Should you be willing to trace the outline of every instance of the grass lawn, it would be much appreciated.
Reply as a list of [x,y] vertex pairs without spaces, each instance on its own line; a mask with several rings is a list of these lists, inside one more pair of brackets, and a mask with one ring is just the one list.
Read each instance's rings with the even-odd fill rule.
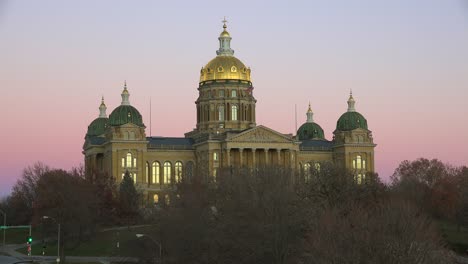
[[[150,231],[152,227],[143,227],[139,228],[133,228],[129,230],[128,229],[102,232],[97,233],[95,237],[89,241],[83,242],[75,249],[66,249],[66,255],[71,256],[116,256],[137,257],[144,253],[142,248],[135,234],[140,233],[145,233]],[[46,256],[57,256],[57,245],[56,241],[51,241],[47,243]],[[32,255],[42,255],[42,243],[32,245]],[[25,247],[18,250],[17,251],[23,254],[27,254],[26,244]],[[117,248],[117,241],[119,241],[119,248]]]
[[440,229],[443,237],[448,244],[449,248],[453,250],[459,254],[468,255],[468,228],[464,227],[460,227],[460,229],[458,229],[457,225],[449,222],[439,222]]
[[[26,243],[27,239],[29,235],[29,229],[25,228],[26,229],[6,229],[5,232],[5,238],[6,244],[17,244]],[[35,237],[39,237],[39,232],[33,228],[32,233],[33,238]],[[0,230],[0,241],[2,241],[3,237],[3,230]]]

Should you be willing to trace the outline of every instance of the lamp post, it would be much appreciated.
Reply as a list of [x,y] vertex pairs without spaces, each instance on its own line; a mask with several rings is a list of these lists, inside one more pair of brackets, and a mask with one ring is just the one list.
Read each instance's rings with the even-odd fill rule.
[[139,238],[143,237],[143,236],[147,237],[157,245],[158,245],[159,249],[159,264],[162,264],[162,247],[161,243],[157,242],[156,240],[149,236],[145,234],[136,234],[136,237]]
[[3,215],[3,227],[4,225],[3,230],[3,247],[5,247],[5,239],[6,223],[6,213],[4,211],[0,210],[0,213],[4,214]]
[[48,216],[44,216],[41,218],[46,219],[51,219],[57,223],[58,225],[58,236],[57,240],[58,238],[57,247],[57,263],[60,263],[60,223],[58,223],[58,222],[55,218]]

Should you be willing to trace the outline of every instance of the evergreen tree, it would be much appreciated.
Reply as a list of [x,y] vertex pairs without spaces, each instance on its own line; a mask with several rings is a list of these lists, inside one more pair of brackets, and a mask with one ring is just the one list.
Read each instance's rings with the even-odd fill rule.
[[129,222],[137,216],[138,212],[138,193],[135,187],[134,182],[128,171],[127,170],[120,185],[119,192],[120,210],[120,214],[121,218],[125,219]]

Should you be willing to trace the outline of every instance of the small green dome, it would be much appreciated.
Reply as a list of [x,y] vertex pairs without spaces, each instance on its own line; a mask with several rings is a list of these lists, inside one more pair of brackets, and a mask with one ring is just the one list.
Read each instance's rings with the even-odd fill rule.
[[318,139],[325,139],[323,129],[317,123],[313,122],[306,122],[298,129],[297,134],[299,140]]
[[141,115],[137,109],[130,105],[121,105],[119,106],[113,110],[109,117],[109,125],[114,126],[118,126],[123,125],[128,123],[132,123],[138,126],[143,127],[145,127],[144,126]]
[[90,125],[88,127],[87,136],[98,136],[104,134],[105,131],[108,126],[108,123],[109,119],[105,117],[99,117],[92,121]]
[[345,113],[341,116],[337,122],[337,126],[336,129],[340,131],[348,131],[360,128],[368,130],[367,121],[360,113],[352,111],[350,111]]

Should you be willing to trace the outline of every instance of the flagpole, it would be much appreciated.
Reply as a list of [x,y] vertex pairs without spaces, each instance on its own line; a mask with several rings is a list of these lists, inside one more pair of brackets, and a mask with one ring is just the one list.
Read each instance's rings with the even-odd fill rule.
[[152,137],[152,116],[151,101],[151,96],[150,98],[150,137]]
[[295,132],[293,133],[297,133],[297,104],[295,104]]

